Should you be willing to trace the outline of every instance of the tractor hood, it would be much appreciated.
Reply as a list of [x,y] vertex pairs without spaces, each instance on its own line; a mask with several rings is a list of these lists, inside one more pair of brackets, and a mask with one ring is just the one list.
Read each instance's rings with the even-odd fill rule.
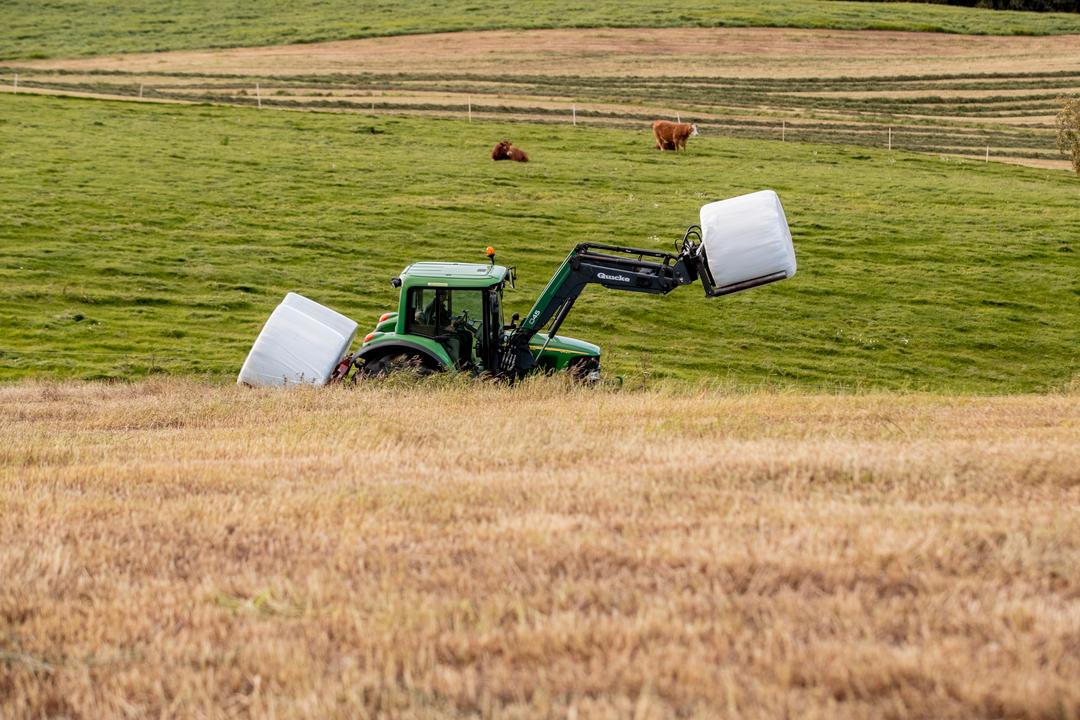
[[[600,347],[592,343],[561,335],[556,335],[547,346],[544,355],[553,354],[565,356],[569,359],[573,357],[599,357],[601,353]],[[534,352],[540,349],[548,340],[548,335],[544,333],[537,333],[529,340],[529,348]]]

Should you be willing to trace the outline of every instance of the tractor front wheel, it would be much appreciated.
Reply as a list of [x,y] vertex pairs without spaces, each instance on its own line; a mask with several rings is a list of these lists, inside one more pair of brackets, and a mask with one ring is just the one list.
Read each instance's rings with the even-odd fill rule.
[[590,357],[591,358],[580,358],[572,360],[568,368],[568,374],[577,381],[584,383],[592,383],[597,382],[601,379],[599,359]]

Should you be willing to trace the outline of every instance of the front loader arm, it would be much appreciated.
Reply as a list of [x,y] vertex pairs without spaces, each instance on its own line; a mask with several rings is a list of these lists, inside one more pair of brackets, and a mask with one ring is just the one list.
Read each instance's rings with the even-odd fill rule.
[[504,371],[524,373],[536,362],[528,348],[529,340],[550,322],[549,338],[554,336],[586,285],[593,283],[612,289],[663,295],[679,286],[691,283],[698,278],[697,245],[684,239],[683,249],[678,255],[654,250],[585,243],[577,245],[558,268],[521,324],[510,337],[503,365]]

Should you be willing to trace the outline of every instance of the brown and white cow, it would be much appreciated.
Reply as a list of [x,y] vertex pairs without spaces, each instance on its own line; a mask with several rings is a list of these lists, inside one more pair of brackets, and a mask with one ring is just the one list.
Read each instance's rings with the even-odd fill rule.
[[502,140],[493,149],[491,154],[492,160],[511,160],[521,162],[528,162],[528,155],[522,150],[514,146],[507,140]]
[[685,149],[688,138],[699,135],[696,124],[676,123],[660,120],[656,120],[651,127],[656,141],[656,148],[660,150],[672,150]]

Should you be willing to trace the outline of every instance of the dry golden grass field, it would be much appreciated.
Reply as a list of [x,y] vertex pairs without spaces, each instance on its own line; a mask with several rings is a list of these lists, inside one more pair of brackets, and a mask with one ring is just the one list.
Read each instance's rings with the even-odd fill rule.
[[324,390],[256,391],[179,380],[110,385],[25,383],[0,386],[0,717],[342,717],[808,718],[959,717],[1078,718],[1080,709],[1080,396],[958,397],[891,395],[741,394],[719,389],[574,388],[544,378],[514,388],[450,382]]

